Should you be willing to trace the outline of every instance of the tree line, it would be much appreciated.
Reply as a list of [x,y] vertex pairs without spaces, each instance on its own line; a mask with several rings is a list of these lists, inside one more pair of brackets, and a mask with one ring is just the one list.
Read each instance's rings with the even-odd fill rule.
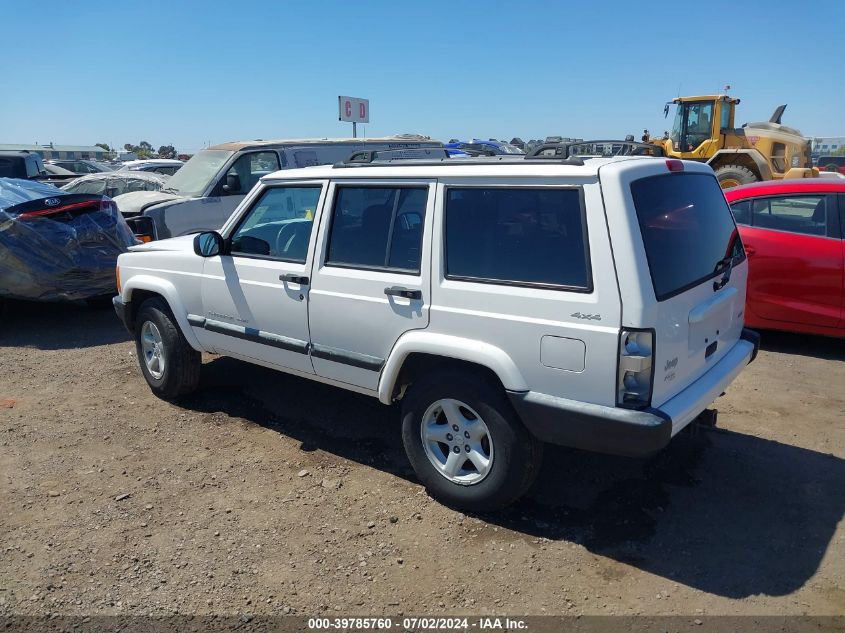
[[[127,143],[123,145],[123,150],[127,152],[132,152],[140,159],[145,159],[152,158],[155,154],[159,158],[175,159],[177,156],[176,148],[172,145],[161,145],[156,153],[153,145],[146,141],[142,141],[136,145],[131,143]],[[111,148],[107,143],[96,143],[96,146],[100,147],[112,154],[118,154],[117,148]]]

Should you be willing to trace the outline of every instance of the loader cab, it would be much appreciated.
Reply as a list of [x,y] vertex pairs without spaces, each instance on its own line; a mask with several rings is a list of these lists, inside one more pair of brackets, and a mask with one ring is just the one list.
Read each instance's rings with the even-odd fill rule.
[[717,96],[691,97],[677,98],[667,105],[666,114],[673,103],[677,106],[670,134],[672,154],[680,158],[697,159],[705,159],[710,157],[723,146],[723,138],[734,127],[734,109],[739,100],[722,95]]

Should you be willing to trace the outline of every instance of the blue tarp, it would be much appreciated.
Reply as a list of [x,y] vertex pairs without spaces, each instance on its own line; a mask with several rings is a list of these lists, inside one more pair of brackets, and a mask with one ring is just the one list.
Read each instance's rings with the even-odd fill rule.
[[[116,293],[115,263],[118,255],[137,242],[113,201],[105,197],[70,195],[50,185],[18,179],[0,179],[0,297],[47,301],[84,299]],[[48,198],[55,208],[61,209],[65,204],[81,200],[100,204],[94,211],[58,213],[51,215],[20,214],[17,205]],[[47,209],[52,205],[46,203],[42,208]]]

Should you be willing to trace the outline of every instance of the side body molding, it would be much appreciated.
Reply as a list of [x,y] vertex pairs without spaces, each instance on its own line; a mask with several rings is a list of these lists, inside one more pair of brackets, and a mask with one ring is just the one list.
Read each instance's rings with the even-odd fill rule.
[[140,274],[131,276],[123,286],[121,295],[124,301],[128,303],[132,300],[133,290],[143,290],[153,292],[162,296],[167,302],[184,336],[192,348],[200,352],[204,351],[188,322],[186,310],[174,285],[168,281],[154,276]]
[[421,353],[470,362],[484,366],[496,373],[507,391],[528,391],[528,386],[513,360],[501,349],[488,343],[466,338],[429,332],[425,330],[414,330],[404,333],[394,346],[386,362],[380,378],[378,389],[378,397],[381,402],[389,405],[392,401],[394,387],[404,361],[411,353]]

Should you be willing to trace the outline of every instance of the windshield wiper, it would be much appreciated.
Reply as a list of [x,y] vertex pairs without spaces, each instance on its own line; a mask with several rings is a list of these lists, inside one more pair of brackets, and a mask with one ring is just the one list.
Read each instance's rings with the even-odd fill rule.
[[166,187],[159,190],[166,193],[171,193],[178,194],[179,192],[178,190],[172,187]]
[[730,281],[734,258],[732,255],[718,261],[714,269],[714,273],[718,273],[724,271],[722,278],[718,281],[714,281],[713,286],[714,292],[717,291],[726,285]]
[[733,261],[733,257],[732,255],[719,260],[716,264],[714,268],[714,273],[718,273],[722,271],[725,267],[732,268]]

